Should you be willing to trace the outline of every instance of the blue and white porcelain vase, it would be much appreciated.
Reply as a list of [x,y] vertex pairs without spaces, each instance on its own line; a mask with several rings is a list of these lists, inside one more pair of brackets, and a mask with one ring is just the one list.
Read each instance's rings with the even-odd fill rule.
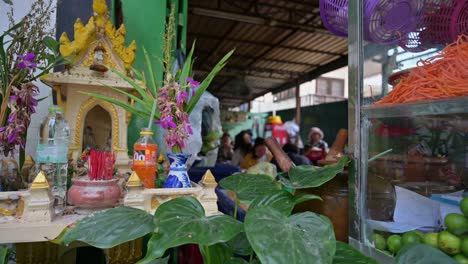
[[186,161],[190,158],[191,154],[179,153],[175,154],[171,153],[168,153],[167,156],[169,160],[170,165],[170,169],[166,180],[163,187],[166,188],[190,188],[191,186],[190,180],[187,171],[187,166]]

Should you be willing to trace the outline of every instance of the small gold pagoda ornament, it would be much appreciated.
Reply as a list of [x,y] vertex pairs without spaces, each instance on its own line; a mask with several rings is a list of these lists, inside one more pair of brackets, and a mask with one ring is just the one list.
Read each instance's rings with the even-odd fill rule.
[[47,189],[50,187],[47,180],[45,175],[43,171],[40,171],[35,178],[31,185],[31,189]]
[[211,187],[215,187],[217,184],[217,183],[214,176],[210,170],[208,169],[203,176],[201,182],[203,185]]
[[94,49],[94,59],[93,63],[90,67],[90,71],[91,70],[104,73],[108,71],[108,68],[103,64],[104,60],[104,54],[106,50],[105,49],[101,44],[98,44]]
[[133,171],[127,182],[127,187],[141,187],[143,185],[138,175],[135,171]]

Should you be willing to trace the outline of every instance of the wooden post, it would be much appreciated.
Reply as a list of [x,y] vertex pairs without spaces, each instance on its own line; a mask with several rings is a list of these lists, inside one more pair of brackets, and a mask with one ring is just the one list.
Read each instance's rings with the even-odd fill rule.
[[[300,85],[299,81],[296,81],[296,88],[295,92],[296,106],[295,121],[296,123],[299,127],[300,129],[301,119],[301,102],[300,89]],[[295,144],[299,149],[300,145],[300,133],[298,133],[295,140],[294,139]]]
[[295,99],[296,97],[296,108],[295,121],[300,127],[301,119],[301,105],[300,88],[300,84],[298,80],[296,83]]

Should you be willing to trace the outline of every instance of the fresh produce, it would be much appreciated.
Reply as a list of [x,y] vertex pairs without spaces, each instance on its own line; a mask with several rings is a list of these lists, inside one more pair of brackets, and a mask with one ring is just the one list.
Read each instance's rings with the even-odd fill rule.
[[460,206],[461,210],[466,218],[467,216],[468,218],[468,197],[464,197],[460,203]]
[[420,234],[414,231],[410,231],[403,234],[402,239],[402,245],[404,246],[409,244],[420,243],[421,243],[421,239],[422,241]]
[[419,234],[419,236],[421,240],[421,242],[424,237],[424,233],[422,231],[418,230],[412,230],[414,231],[410,231],[417,234],[418,236]]
[[395,234],[390,236],[387,239],[387,243],[389,251],[395,254],[396,253],[397,253],[402,246],[402,240],[401,236]]
[[461,235],[468,231],[468,220],[462,215],[454,213],[449,213],[451,214],[447,214],[444,220],[447,230],[456,235]]
[[[392,255],[399,254],[400,249],[405,246],[413,244],[421,243],[438,249],[446,254],[450,255],[457,263],[468,264],[468,219],[465,215],[454,213],[450,213],[445,216],[444,221],[447,230],[443,230],[439,232],[432,232],[424,233],[419,230],[414,230],[406,232],[402,234],[390,234],[374,233],[372,236],[372,240],[375,248]],[[460,204],[460,208],[463,213],[468,215],[468,198],[464,198]]]
[[430,233],[426,233],[423,238],[423,243],[430,246],[437,248],[438,248],[438,233],[432,232],[428,232]]
[[468,256],[468,237],[464,237],[463,239],[462,237],[461,251],[467,258]]
[[386,243],[385,239],[382,235],[374,233],[372,236],[372,238],[375,248],[379,249],[380,250],[385,250],[386,248]]
[[450,255],[455,255],[459,253],[460,253],[461,239],[448,231],[441,231],[439,234],[438,241],[438,245],[439,249]]
[[457,41],[447,46],[437,55],[424,60],[419,61],[417,67],[411,70],[408,76],[400,81],[387,96],[374,104],[379,105],[389,105],[426,100],[464,96],[468,96],[468,73],[466,69],[468,69],[468,36],[461,35]]
[[461,254],[458,254],[454,256],[453,259],[455,260],[460,264],[468,264],[468,258]]

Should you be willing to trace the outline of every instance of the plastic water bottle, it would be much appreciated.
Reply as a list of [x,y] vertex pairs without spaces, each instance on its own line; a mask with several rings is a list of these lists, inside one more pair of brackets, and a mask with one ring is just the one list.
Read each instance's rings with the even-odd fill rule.
[[37,147],[36,158],[38,166],[37,171],[41,170],[45,173],[54,197],[54,206],[56,214],[62,213],[66,206],[67,176],[70,127],[63,115],[63,109],[58,106],[50,106],[48,115],[42,123],[40,129],[40,141]]

